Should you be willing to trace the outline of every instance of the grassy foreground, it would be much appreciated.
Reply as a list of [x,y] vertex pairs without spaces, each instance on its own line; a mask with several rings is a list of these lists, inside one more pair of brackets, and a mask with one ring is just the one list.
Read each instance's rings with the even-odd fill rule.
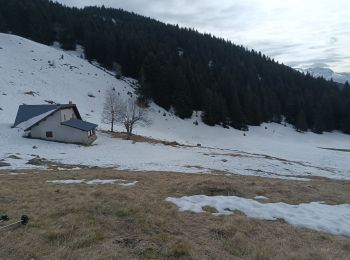
[[[324,201],[331,204],[348,203],[350,199],[350,182],[315,179],[309,182],[288,181],[255,177],[212,175],[195,175],[171,173],[117,171],[110,169],[86,169],[78,171],[27,171],[25,175],[12,176],[5,171],[0,171],[0,213],[6,213],[14,219],[26,214],[31,218],[28,226],[0,233],[0,259],[73,259],[255,259],[350,259],[350,239],[314,231],[292,227],[282,221],[265,221],[250,219],[238,212],[231,216],[215,217],[210,212],[201,214],[185,213],[178,212],[176,206],[165,201],[166,197],[200,194],[213,195],[234,195],[249,198],[260,195],[270,198],[269,202],[279,202],[296,203],[316,201]],[[117,185],[61,185],[45,183],[48,179],[122,179],[139,182],[134,186],[124,187]]]

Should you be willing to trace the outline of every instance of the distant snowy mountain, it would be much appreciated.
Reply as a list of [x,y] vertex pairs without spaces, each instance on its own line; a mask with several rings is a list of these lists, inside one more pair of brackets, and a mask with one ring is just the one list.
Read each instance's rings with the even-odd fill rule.
[[314,68],[302,69],[297,69],[301,71],[301,72],[308,73],[314,77],[322,77],[328,80],[334,79],[332,80],[334,81],[343,84],[347,81],[350,82],[350,73],[338,73],[328,68],[318,67],[312,67]]

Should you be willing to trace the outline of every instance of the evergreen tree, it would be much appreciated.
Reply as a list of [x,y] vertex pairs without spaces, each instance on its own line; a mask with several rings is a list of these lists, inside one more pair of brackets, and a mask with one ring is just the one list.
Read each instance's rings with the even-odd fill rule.
[[295,127],[298,131],[304,132],[308,130],[308,126],[307,124],[305,115],[304,110],[300,110],[298,114],[296,122]]
[[178,116],[181,118],[189,118],[192,116],[193,110],[192,111],[191,96],[189,90],[188,82],[185,76],[182,71],[178,68],[176,72],[175,79],[175,86],[173,95],[172,99],[176,114]]
[[202,121],[211,126],[222,123],[226,124],[225,120],[227,111],[226,111],[224,99],[216,93],[212,91],[208,89],[204,92],[206,93],[204,98],[203,105],[204,109],[203,110]]
[[347,80],[344,85],[343,91],[342,91],[345,97],[350,98],[350,85]]
[[241,105],[239,100],[238,95],[236,90],[234,90],[232,96],[232,98],[230,99],[228,107],[229,107],[229,112],[230,122],[229,124],[233,127],[237,129],[243,130],[247,128],[244,115],[242,111]]
[[5,21],[5,20],[2,15],[1,10],[0,11],[0,32],[7,32],[8,28],[7,30],[7,25]]

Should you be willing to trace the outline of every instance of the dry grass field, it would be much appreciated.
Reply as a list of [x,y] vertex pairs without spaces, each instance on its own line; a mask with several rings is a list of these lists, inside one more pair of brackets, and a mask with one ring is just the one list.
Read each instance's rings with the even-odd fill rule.
[[[167,259],[318,259],[350,259],[350,239],[319,232],[293,227],[281,221],[265,221],[250,219],[238,212],[231,216],[219,217],[213,216],[210,212],[201,214],[177,212],[177,207],[165,201],[166,197],[200,194],[213,195],[234,195],[249,198],[260,195],[270,198],[269,202],[279,202],[296,203],[318,201],[324,201],[331,204],[348,203],[350,199],[350,182],[316,179],[308,182],[288,181],[255,177],[189,174],[148,172],[131,172],[108,169],[85,169],[78,171],[25,171],[26,175],[10,175],[5,171],[0,171],[0,213],[5,213],[14,219],[26,213],[31,219],[27,226],[12,230],[0,232],[0,259]],[[45,181],[60,179],[115,179],[115,178],[138,182],[135,186],[123,187],[117,184],[99,185],[76,184],[72,185],[52,184]]]

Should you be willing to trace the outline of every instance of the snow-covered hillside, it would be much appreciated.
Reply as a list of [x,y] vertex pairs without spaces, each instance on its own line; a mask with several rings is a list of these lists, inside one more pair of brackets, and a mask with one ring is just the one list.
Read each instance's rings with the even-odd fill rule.
[[[54,47],[45,46],[13,35],[0,34],[0,161],[10,164],[9,168],[25,168],[34,166],[25,164],[30,159],[36,156],[50,160],[68,164],[81,164],[91,166],[116,167],[123,169],[194,172],[217,170],[233,173],[283,178],[296,178],[308,176],[320,176],[341,179],[350,179],[350,166],[349,153],[321,149],[319,147],[345,149],[350,149],[350,136],[339,133],[328,133],[321,135],[310,133],[300,134],[291,127],[277,124],[265,124],[259,127],[251,127],[249,132],[244,133],[237,130],[205,126],[200,119],[200,113],[194,115],[192,119],[182,120],[152,103],[148,115],[154,123],[150,126],[137,128],[135,133],[194,146],[171,147],[160,144],[136,143],[111,138],[105,134],[99,133],[99,138],[94,146],[88,147],[26,139],[21,137],[21,129],[11,129],[19,104],[44,104],[48,102],[65,103],[71,101],[77,105],[84,119],[99,124],[100,129],[108,129],[107,125],[100,124],[105,92],[112,87],[125,98],[135,96],[133,87],[136,82],[132,79],[118,80],[109,72],[95,66],[80,58],[81,52],[64,52]],[[198,120],[198,125],[193,123]]]

